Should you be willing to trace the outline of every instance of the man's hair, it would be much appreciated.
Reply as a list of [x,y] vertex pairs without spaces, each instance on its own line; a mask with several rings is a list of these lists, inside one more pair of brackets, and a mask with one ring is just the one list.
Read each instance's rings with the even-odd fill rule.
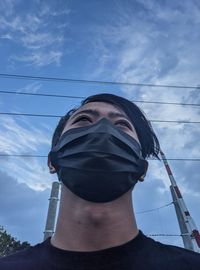
[[158,139],[154,132],[149,120],[145,116],[141,109],[137,107],[134,103],[122,97],[111,94],[104,93],[102,94],[93,95],[88,97],[82,101],[80,106],[71,110],[64,116],[60,120],[54,132],[52,140],[52,147],[56,145],[58,142],[62,132],[68,120],[72,114],[84,105],[91,102],[106,102],[116,106],[123,110],[129,118],[135,129],[139,140],[141,145],[142,155],[144,159],[151,156],[155,157],[159,159],[158,155],[160,150],[160,147]]

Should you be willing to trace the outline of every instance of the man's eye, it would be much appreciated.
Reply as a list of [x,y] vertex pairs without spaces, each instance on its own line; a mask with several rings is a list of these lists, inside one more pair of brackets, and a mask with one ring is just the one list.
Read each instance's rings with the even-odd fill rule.
[[130,128],[128,129],[132,130],[132,128],[130,124],[128,122],[120,120],[121,121],[118,121],[114,124],[117,125],[118,125],[125,128]]
[[73,124],[79,122],[88,122],[92,123],[92,121],[89,117],[85,116],[81,116],[77,118],[73,121]]

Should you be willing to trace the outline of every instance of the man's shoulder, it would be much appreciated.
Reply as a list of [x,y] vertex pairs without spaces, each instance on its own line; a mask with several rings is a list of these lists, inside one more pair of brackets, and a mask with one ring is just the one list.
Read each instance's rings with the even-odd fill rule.
[[16,253],[3,257],[0,258],[0,269],[3,270],[16,270],[21,269],[19,270],[27,269],[31,270],[32,269],[36,269],[36,264],[37,266],[40,262],[40,259],[43,253],[42,251],[45,249],[45,244],[44,242],[20,251],[17,251]]
[[165,244],[155,240],[151,239],[155,244],[157,247],[166,252],[167,252],[172,255],[173,254],[178,254],[186,256],[193,256],[199,258],[200,258],[200,253],[196,252],[195,252],[192,250],[187,249],[182,247],[168,244]]
[[[194,268],[198,265],[200,265],[200,253],[195,252],[178,246],[170,245],[162,243],[148,237],[145,237],[148,239],[149,243],[149,248],[151,247],[150,253],[154,253],[155,256],[156,253],[156,260],[160,261],[160,262],[164,261],[168,263],[168,264],[172,266],[175,265],[180,266],[184,265],[182,266],[186,267],[181,269],[197,269],[199,268]],[[154,256],[154,261],[155,261],[155,257]]]

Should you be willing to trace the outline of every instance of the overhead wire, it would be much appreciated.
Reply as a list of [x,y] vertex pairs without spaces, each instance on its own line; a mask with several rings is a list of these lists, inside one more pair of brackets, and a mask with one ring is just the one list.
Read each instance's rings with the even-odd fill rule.
[[[27,79],[31,79],[52,80],[70,82],[68,81],[83,82],[113,83],[120,84],[126,84],[128,83],[116,82],[94,81],[86,80],[80,80],[63,78],[45,77],[40,76],[36,77],[37,76],[32,76],[13,74],[2,73],[1,72],[0,77],[7,78]],[[80,96],[74,96],[64,95],[52,94],[36,93],[32,93],[22,92],[12,91],[0,90],[0,93],[12,94],[25,95],[37,96],[66,98],[75,98],[82,99],[86,97]],[[155,104],[172,105],[195,106],[199,107],[200,105],[200,104],[186,103],[171,102],[153,101],[145,101],[133,100],[132,102]],[[4,112],[0,112],[1,115],[11,115],[41,117],[50,117],[59,118],[63,116],[58,115],[40,114],[20,113]],[[198,121],[192,121],[172,120],[150,120],[151,122],[160,123],[158,122],[173,123],[179,123],[186,124],[184,123],[199,124],[200,122]],[[138,84],[132,83],[130,84],[139,85],[152,86],[157,87],[158,85],[153,84]],[[182,86],[163,85],[159,85],[160,86],[165,87],[182,87]],[[197,87],[189,86],[185,86],[183,87],[189,88],[195,88]]]
[[[64,95],[54,94],[36,93],[31,93],[20,91],[21,92],[15,91],[0,90],[0,93],[6,94],[21,95],[38,96],[47,97],[58,98],[79,99],[83,99],[87,98],[83,96],[78,96]],[[132,102],[139,103],[155,104],[168,105],[172,105],[189,106],[195,106],[199,107],[200,105],[200,104],[191,103],[187,103],[169,102],[155,101],[137,100],[131,100]]]
[[161,236],[168,237],[174,236],[178,237],[176,236],[181,237],[186,235],[190,235],[188,234],[166,234],[160,233],[162,234],[145,234],[148,236],[152,236],[157,237],[155,236],[159,237]]
[[160,209],[167,207],[173,204],[173,202],[169,202],[171,203],[168,203],[159,207],[155,208],[154,208],[147,210],[136,212],[136,214],[140,214],[147,213],[159,210]]
[[81,79],[63,78],[59,77],[55,77],[37,76],[26,75],[16,74],[0,73],[0,77],[2,78],[11,79],[33,80],[48,81],[62,82],[69,83],[74,83],[101,84],[116,85],[133,86],[152,87],[170,88],[181,89],[200,89],[200,86],[197,86],[173,85],[154,84],[140,83],[131,82],[109,81],[91,80]]
[[[6,112],[0,112],[0,115],[7,115],[20,116],[37,117],[44,117],[55,118],[59,118],[64,117],[60,115],[48,114],[39,114],[23,113]],[[200,124],[200,121],[193,121],[177,120],[157,120],[151,119],[148,121],[158,123],[170,123],[187,124]]]

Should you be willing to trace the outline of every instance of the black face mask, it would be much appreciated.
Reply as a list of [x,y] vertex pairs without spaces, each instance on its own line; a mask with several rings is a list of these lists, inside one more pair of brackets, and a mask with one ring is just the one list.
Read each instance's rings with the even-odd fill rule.
[[136,140],[112,124],[111,122],[104,118],[99,121],[95,124],[87,127],[76,128],[69,130],[62,135],[57,145],[52,150],[50,153],[50,159],[57,172],[59,180],[76,195],[88,201],[97,202],[109,202],[121,196],[134,186],[140,178],[140,177],[146,173],[148,163],[142,158],[140,146]]

